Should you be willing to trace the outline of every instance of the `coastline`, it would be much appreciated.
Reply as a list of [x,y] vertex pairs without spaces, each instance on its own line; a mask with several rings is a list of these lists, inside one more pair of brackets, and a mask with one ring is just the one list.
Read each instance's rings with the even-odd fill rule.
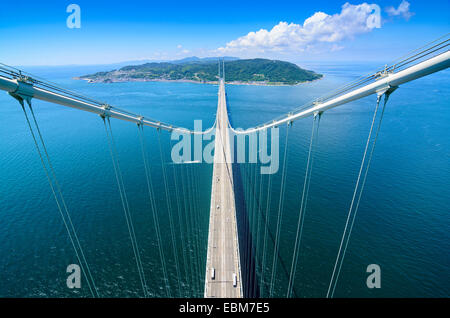
[[[87,82],[91,84],[96,83],[100,83],[109,84],[116,83],[139,82],[169,82],[188,83],[201,84],[218,85],[218,81],[209,81],[205,82],[185,79],[178,80],[158,79],[138,79],[116,80],[111,80],[107,81],[101,80],[96,80],[89,78],[73,77],[72,80],[82,80]],[[262,82],[242,82],[236,81],[230,82],[226,82],[227,85],[240,85],[263,86],[295,86],[299,85],[312,83],[322,79],[326,76],[322,74],[322,77],[309,81],[305,81],[294,84],[279,83],[275,82],[274,83]]]

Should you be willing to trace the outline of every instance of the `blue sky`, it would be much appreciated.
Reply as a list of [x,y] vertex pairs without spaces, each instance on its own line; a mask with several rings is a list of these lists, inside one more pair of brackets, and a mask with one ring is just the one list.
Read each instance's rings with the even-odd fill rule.
[[[346,1],[272,1],[233,1],[89,1],[73,0],[63,1],[3,2],[0,6],[0,62],[11,65],[47,65],[102,64],[149,59],[174,59],[189,56],[214,56],[223,55],[245,57],[260,57],[277,58],[294,62],[309,61],[375,61],[388,62],[450,31],[450,1],[446,0],[406,0],[352,1],[346,5]],[[81,29],[69,29],[66,25],[66,7],[73,2],[81,7]],[[368,16],[376,11],[367,10],[369,4],[377,4],[381,10],[381,28],[368,27],[365,22]]]

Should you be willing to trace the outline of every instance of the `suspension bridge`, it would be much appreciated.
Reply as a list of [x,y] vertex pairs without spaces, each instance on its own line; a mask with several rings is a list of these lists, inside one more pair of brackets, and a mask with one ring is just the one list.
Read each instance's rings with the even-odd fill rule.
[[207,273],[205,279],[205,297],[219,297],[223,298],[238,297],[242,297],[242,288],[241,281],[239,248],[236,215],[236,207],[234,193],[229,130],[225,129],[229,127],[226,103],[224,79],[219,81],[218,107],[216,121],[216,133],[212,189],[211,200],[209,236],[207,259]]
[[[378,71],[365,76],[303,106],[266,123],[244,130],[237,130],[232,127],[228,118],[225,73],[225,62],[219,64],[218,89],[218,103],[215,124],[204,132],[176,126],[133,113],[66,89],[15,68],[0,64],[0,89],[6,91],[19,102],[66,230],[92,297],[101,297],[101,291],[97,286],[84,251],[87,247],[81,245],[47,148],[33,109],[33,99],[40,100],[97,114],[103,121],[116,182],[144,298],[150,296],[148,285],[129,202],[124,184],[111,123],[111,118],[137,124],[148,195],[158,244],[158,255],[163,274],[162,284],[167,297],[189,297],[201,295],[205,297],[258,297],[262,295],[273,296],[278,266],[283,205],[286,194],[287,160],[290,127],[294,121],[311,117],[313,122],[310,137],[304,178],[300,184],[301,196],[291,260],[287,267],[288,281],[286,288],[286,297],[293,296],[311,177],[313,172],[314,152],[317,142],[321,117],[328,110],[371,95],[376,95],[375,108],[354,190],[330,280],[326,297],[333,297],[352,231],[387,103],[391,94],[403,84],[446,69],[450,66],[449,36],[447,35],[413,52]],[[202,199],[194,173],[188,168],[178,174],[174,165],[173,175],[177,200],[175,208],[170,200],[169,177],[162,147],[162,132],[177,132],[188,135],[215,133],[213,171],[207,236],[198,225],[205,223],[198,212],[198,205],[187,198],[195,191]],[[281,126],[286,127],[284,150],[281,156],[281,183],[275,211],[271,211],[271,196],[267,195],[267,202],[262,202],[263,193],[270,193],[272,174],[267,175],[267,183],[257,182],[257,170],[243,171],[250,185],[243,194],[236,192],[242,190],[236,186],[236,165],[232,159],[235,155],[229,141],[237,135],[253,136]],[[152,177],[144,127],[149,127],[157,131],[167,215],[176,276],[176,286],[169,286],[167,250],[163,250],[161,225]],[[275,213],[276,226],[272,238],[273,244],[270,255],[268,248],[270,232],[268,228],[270,212]],[[251,198],[242,212],[237,205],[237,197]],[[187,226],[178,234],[174,223],[176,217]],[[200,250],[201,240],[207,237],[207,251]],[[271,274],[266,276],[264,269],[271,260]],[[191,267],[200,275],[188,274]],[[180,166],[188,166],[188,161]]]

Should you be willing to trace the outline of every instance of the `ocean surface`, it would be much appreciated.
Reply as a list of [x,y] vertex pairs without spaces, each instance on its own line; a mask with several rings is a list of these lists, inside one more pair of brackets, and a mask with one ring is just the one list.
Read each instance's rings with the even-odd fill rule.
[[[387,106],[369,174],[334,297],[450,297],[450,72],[446,70],[404,85],[392,94]],[[203,296],[212,171],[211,164],[172,165],[170,161],[169,133],[161,132],[163,160],[159,153],[158,132],[149,128],[145,129],[159,221],[169,281],[164,281],[148,193],[137,127],[133,124],[112,119],[112,126],[125,187],[150,296],[165,297],[167,283],[173,296]],[[100,296],[105,297],[139,297],[143,294],[117,186],[103,123],[99,116],[39,101],[32,102],[56,174]],[[0,297],[89,297],[90,293],[83,279],[81,289],[69,289],[66,285],[66,266],[78,262],[53,198],[19,103],[3,92],[0,102]],[[325,297],[344,228],[376,101],[372,96],[323,113],[321,120],[294,289],[294,297]],[[137,83],[90,84],[70,78],[99,70],[93,67],[24,68],[29,71],[69,89],[133,112],[176,125],[192,128],[194,119],[201,120],[205,129],[214,123],[217,104],[217,85],[157,82]],[[322,80],[302,85],[277,87],[236,85],[227,85],[228,106],[234,127],[247,128],[272,119],[378,68],[375,64],[328,64],[301,65],[325,75]],[[282,212],[279,259],[274,282],[273,296],[285,297],[301,197],[312,119],[308,118],[294,123],[289,135],[287,178]],[[282,166],[272,181],[265,268],[257,273],[266,282],[259,288],[261,296],[267,296],[272,269],[273,239],[276,229]],[[253,166],[242,164],[240,171],[245,205],[250,206],[249,193],[260,185],[260,177],[248,178]],[[171,209],[181,276],[178,280],[171,236],[162,163],[165,167],[168,198]],[[368,264],[378,264],[381,269],[381,289],[369,289],[366,285]],[[281,150],[283,150],[286,127],[280,127]],[[261,229],[252,233],[254,242],[261,242]],[[261,204],[265,204],[268,195],[265,191],[260,197]],[[263,250],[259,248],[256,258],[261,260]],[[261,182],[263,190],[267,182],[266,175]]]

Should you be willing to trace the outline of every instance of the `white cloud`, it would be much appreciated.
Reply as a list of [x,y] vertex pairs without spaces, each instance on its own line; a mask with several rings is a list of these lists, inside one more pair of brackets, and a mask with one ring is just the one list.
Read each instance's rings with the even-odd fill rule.
[[354,5],[345,2],[340,13],[330,15],[323,12],[317,12],[313,15],[305,20],[302,25],[293,23],[281,22],[274,26],[271,30],[261,29],[255,32],[251,32],[235,40],[229,42],[223,47],[218,48],[215,52],[223,54],[227,53],[252,52],[256,53],[273,52],[301,52],[325,46],[328,50],[338,50],[343,47],[335,44],[346,39],[353,39],[356,35],[370,32],[376,27],[372,22],[379,6],[365,3]]
[[387,7],[385,11],[387,12],[389,16],[401,16],[406,20],[408,21],[414,14],[414,13],[410,11],[410,4],[408,1],[404,0],[402,0],[402,1],[396,10],[393,6]]

